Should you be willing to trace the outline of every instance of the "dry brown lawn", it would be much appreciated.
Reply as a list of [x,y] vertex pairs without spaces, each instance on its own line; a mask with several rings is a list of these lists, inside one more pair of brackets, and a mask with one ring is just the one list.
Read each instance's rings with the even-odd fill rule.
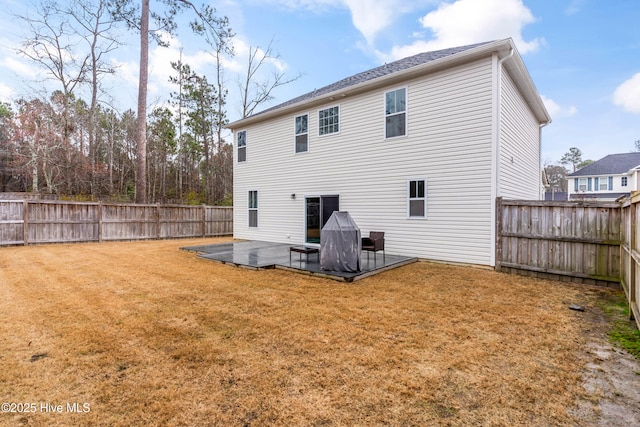
[[183,246],[226,241],[222,239],[190,240],[40,246],[0,248],[0,398],[24,412],[0,413],[0,425],[157,425],[396,426],[457,425],[492,426],[577,424],[570,414],[578,399],[590,399],[580,382],[583,364],[576,353],[584,343],[581,314],[567,309],[570,303],[588,304],[583,287],[498,273],[488,270],[420,262],[349,284],[278,270],[253,271],[208,261],[178,249]]

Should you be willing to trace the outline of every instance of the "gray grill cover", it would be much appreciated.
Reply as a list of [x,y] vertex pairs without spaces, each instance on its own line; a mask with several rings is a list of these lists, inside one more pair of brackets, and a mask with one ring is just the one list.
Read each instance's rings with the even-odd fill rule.
[[356,272],[360,271],[361,253],[361,233],[357,225],[348,212],[334,211],[329,219],[321,231],[321,250],[320,261],[322,270],[349,272]]

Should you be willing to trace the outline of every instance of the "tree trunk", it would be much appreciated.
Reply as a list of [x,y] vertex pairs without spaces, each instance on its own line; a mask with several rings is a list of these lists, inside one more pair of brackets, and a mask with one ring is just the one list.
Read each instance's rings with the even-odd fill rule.
[[146,186],[146,112],[147,90],[148,75],[149,21],[149,0],[142,0],[142,6],[140,26],[140,67],[139,82],[138,105],[136,132],[137,147],[136,156],[137,167],[136,182],[136,203],[147,203]]

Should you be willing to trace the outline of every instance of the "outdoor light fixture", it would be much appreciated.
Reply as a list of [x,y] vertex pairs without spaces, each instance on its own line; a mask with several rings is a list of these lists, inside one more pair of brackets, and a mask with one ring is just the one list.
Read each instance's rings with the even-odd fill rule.
[[292,200],[295,200],[296,198],[296,194],[294,193],[292,193],[290,197],[291,197]]

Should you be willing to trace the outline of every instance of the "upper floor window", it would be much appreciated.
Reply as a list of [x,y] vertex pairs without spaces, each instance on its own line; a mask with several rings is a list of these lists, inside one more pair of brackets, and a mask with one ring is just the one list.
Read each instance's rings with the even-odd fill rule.
[[295,119],[295,153],[308,152],[308,116],[307,114],[298,116]]
[[404,88],[391,91],[385,93],[385,138],[389,138],[406,135],[406,89]]
[[408,218],[426,218],[426,204],[427,200],[426,195],[426,180],[422,179],[415,180],[409,180],[408,185]]
[[581,191],[587,191],[587,178],[579,178],[578,183],[578,190]]
[[323,135],[333,133],[337,133],[339,130],[339,107],[335,106],[327,109],[319,110],[319,135]]
[[237,160],[238,162],[242,162],[246,161],[246,131],[240,131],[237,135]]
[[628,179],[625,175],[625,177],[621,177],[621,186],[626,187],[628,184]]

